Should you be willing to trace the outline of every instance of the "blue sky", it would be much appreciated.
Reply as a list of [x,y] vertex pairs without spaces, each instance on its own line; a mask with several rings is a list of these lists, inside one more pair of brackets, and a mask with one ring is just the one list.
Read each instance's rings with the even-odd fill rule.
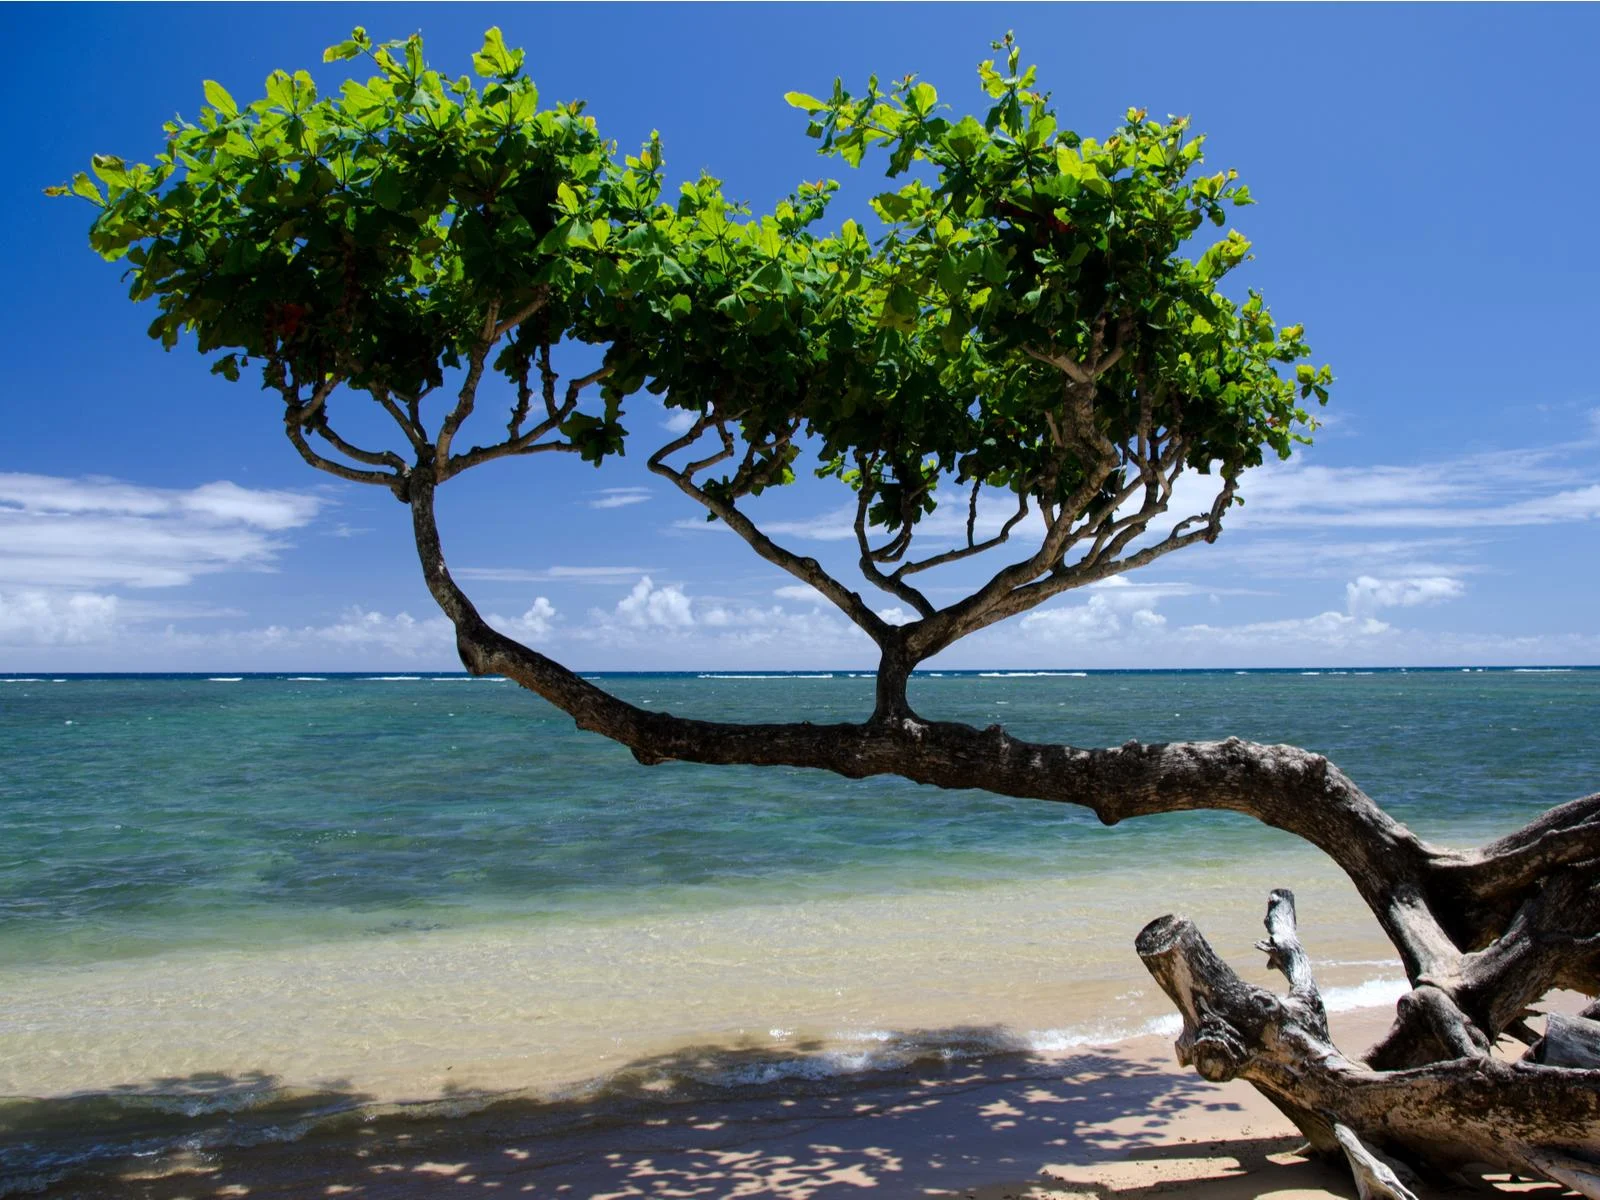
[[[659,127],[675,180],[709,169],[757,206],[842,165],[819,161],[782,93],[917,71],[954,104],[978,104],[973,67],[1010,22],[1068,126],[1101,135],[1129,105],[1193,116],[1214,167],[1236,166],[1260,202],[1234,219],[1257,247],[1242,281],[1264,291],[1278,318],[1300,322],[1339,380],[1315,447],[1249,477],[1224,537],[1110,585],[1076,592],[955,648],[937,662],[948,666],[1115,667],[1600,662],[1600,386],[1591,370],[1598,305],[1591,216],[1600,176],[1590,131],[1600,91],[1591,80],[1600,13],[1591,6],[739,6],[3,6],[0,37],[9,48],[0,201],[9,238],[3,262],[8,435],[0,451],[0,671],[453,668],[452,641],[420,583],[401,507],[385,494],[311,473],[282,438],[279,411],[251,385],[216,380],[193,352],[162,353],[110,267],[86,249],[87,206],[40,195],[101,151],[148,158],[173,112],[195,113],[205,77],[252,97],[270,69],[309,67],[325,87],[342,77],[319,53],[358,23],[382,37],[423,31],[431,61],[458,71],[491,23],[523,47],[545,97],[585,97],[607,133],[629,147]],[[841,619],[645,473],[643,441],[666,436],[661,410],[641,401],[627,415],[640,447],[606,472],[550,457],[490,466],[452,483],[440,500],[450,561],[488,613],[558,657],[582,669],[802,668],[870,666],[872,648]],[[838,485],[788,488],[763,510],[790,545],[848,569]],[[860,212],[877,179],[847,179],[837,218]]]

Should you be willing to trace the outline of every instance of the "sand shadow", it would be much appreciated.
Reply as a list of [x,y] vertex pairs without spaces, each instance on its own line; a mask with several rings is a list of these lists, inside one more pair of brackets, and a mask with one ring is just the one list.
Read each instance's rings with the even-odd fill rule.
[[[1342,1170],[1290,1154],[1300,1139],[1246,1084],[1212,1085],[1157,1058],[1108,1049],[1065,1056],[963,1052],[962,1047],[994,1046],[1002,1031],[970,1027],[906,1034],[904,1044],[940,1050],[884,1068],[841,1074],[823,1071],[817,1046],[746,1048],[702,1045],[637,1060],[580,1093],[561,1098],[457,1092],[413,1104],[379,1104],[347,1087],[291,1092],[270,1076],[202,1075],[50,1101],[0,1101],[0,1135],[13,1170],[0,1178],[0,1195],[25,1193],[53,1200],[352,1197],[374,1200],[527,1196],[582,1200],[656,1199],[833,1200],[872,1194],[992,1200],[1139,1199],[1165,1192],[1209,1200],[1281,1195],[1354,1197]],[[84,1156],[98,1137],[101,1154]]]
[[905,1034],[904,1045],[924,1048],[924,1056],[843,1074],[812,1045],[753,1048],[701,1045],[640,1059],[567,1098],[457,1092],[414,1104],[379,1104],[349,1088],[285,1089],[271,1076],[204,1075],[157,1080],[107,1093],[46,1100],[0,1101],[0,1195],[25,1189],[49,1197],[347,1196],[496,1195],[828,1198],[878,1186],[884,1195],[1036,1176],[1044,1164],[1127,1157],[1173,1114],[1201,1107],[1236,1107],[1200,1079],[1111,1053],[1089,1052],[1064,1059],[1025,1053],[978,1053],[1004,1040],[999,1029],[969,1027]]

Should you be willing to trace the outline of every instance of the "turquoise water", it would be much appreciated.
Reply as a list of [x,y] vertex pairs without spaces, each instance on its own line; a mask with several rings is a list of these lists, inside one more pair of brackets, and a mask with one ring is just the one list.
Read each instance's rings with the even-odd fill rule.
[[[107,1157],[301,1135],[323,1123],[404,1111],[461,1112],[489,1097],[668,1096],[707,1087],[773,1088],[990,1051],[1060,1052],[1172,1027],[1172,1011],[1131,953],[1136,930],[1162,912],[1186,911],[1246,977],[1276,986],[1253,947],[1269,887],[1295,887],[1304,937],[1330,1010],[1392,1002],[1402,985],[1396,960],[1350,886],[1322,856],[1288,836],[1227,814],[1180,814],[1103,828],[1087,813],[1057,805],[790,770],[640,765],[509,683],[452,676],[295,678],[50,677],[0,682],[0,1196]],[[914,679],[911,698],[923,714],[1083,745],[1234,735],[1319,749],[1420,834],[1447,844],[1477,844],[1600,785],[1600,671],[948,674]],[[812,676],[611,675],[605,684],[636,703],[701,717],[756,721],[857,719],[871,706],[871,678],[822,673]]]
[[[1219,859],[1250,852],[1264,832],[1246,820],[1193,814],[1104,829],[1080,810],[878,780],[852,782],[813,772],[670,765],[649,769],[508,683],[436,676],[327,678],[139,676],[0,684],[0,961],[85,961],[197,945],[372,933],[660,905],[697,906],[771,895],[851,894],[969,880],[1077,873],[1156,862],[1199,829]],[[1396,815],[1430,838],[1469,842],[1515,827],[1546,806],[1594,790],[1600,780],[1600,671],[1357,673],[1098,673],[1080,677],[955,674],[917,679],[912,698],[922,713],[1080,745],[1229,736],[1296,743],[1325,752]],[[686,715],[756,721],[854,719],[870,706],[871,680],[837,673],[828,677],[610,676],[608,684],[629,700]]]

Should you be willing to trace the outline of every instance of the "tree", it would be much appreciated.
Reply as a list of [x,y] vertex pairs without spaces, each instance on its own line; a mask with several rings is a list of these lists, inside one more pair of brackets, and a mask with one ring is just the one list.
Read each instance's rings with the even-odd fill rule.
[[[490,29],[469,76],[451,80],[426,65],[420,38],[378,45],[359,29],[325,58],[371,57],[377,73],[320,98],[308,73],[270,75],[263,98],[243,107],[212,81],[197,123],[169,122],[165,147],[148,166],[105,155],[61,189],[96,204],[92,247],[128,264],[132,299],[156,302],[150,334],[170,349],[188,334],[230,381],[253,369],[283,406],[285,435],[308,464],[348,481],[387,489],[409,510],[421,568],[470,672],[503,674],[631,751],[641,763],[784,764],[1083,805],[1106,821],[1193,808],[1236,810],[1311,841],[1344,868],[1398,950],[1412,985],[1390,1033],[1358,1062],[1334,1049],[1287,891],[1272,893],[1263,948],[1291,985],[1285,997],[1240,982],[1187,921],[1163,916],[1140,933],[1137,950],[1186,1019],[1178,1053],[1209,1079],[1249,1078],[1327,1154],[1345,1153],[1366,1194],[1406,1194],[1369,1145],[1443,1172],[1476,1161],[1600,1194],[1600,1011],[1531,1030],[1528,1006],[1556,986],[1600,994],[1600,794],[1571,802],[1476,852],[1439,849],[1410,834],[1323,757],[1293,747],[1224,742],[1081,749],[921,718],[907,699],[912,668],[966,636],[1053,597],[1219,535],[1244,471],[1309,439],[1308,399],[1326,402],[1331,371],[1312,364],[1300,325],[1277,325],[1259,294],[1230,298],[1222,286],[1251,248],[1238,232],[1199,237],[1252,197],[1233,171],[1203,174],[1203,138],[1137,109],[1103,141],[1063,128],[1008,36],[978,71],[990,108],[952,121],[931,85],[912,77],[820,98],[790,92],[823,152],[855,168],[882,155],[893,187],[871,201],[883,228],[823,227],[836,183],[809,183],[758,216],[703,176],[666,199],[660,140],[620,158],[577,102],[543,106],[517,52]],[[631,706],[488,625],[448,571],[435,516],[435,490],[463,472],[498,459],[565,452],[602,467],[629,445],[623,406],[643,390],[684,415],[685,432],[649,450],[648,466],[771,563],[819,591],[878,646],[875,710],[857,724],[700,722]],[[793,480],[802,455],[853,492],[860,574],[915,615],[890,624],[848,583],[762,532],[747,501]],[[979,558],[1000,565],[952,604],[934,604],[922,574]],[[922,520],[954,495],[965,510],[965,538],[931,547]],[[389,440],[365,445],[334,414],[367,405],[387,422]],[[1215,481],[1199,511],[1168,513],[1185,472]],[[979,508],[1000,496],[1010,515],[980,534]],[[1531,1046],[1517,1062],[1490,1055],[1504,1035]],[[495,385],[506,409],[479,408]]]

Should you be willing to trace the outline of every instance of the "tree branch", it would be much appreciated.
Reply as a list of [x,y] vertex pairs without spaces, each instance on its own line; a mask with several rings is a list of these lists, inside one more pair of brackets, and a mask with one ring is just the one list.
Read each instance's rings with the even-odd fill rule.
[[[309,399],[303,402],[299,398],[299,386],[288,381],[280,363],[277,378],[273,385],[285,400],[284,428],[287,437],[305,462],[317,469],[347,481],[386,487],[400,496],[408,469],[398,455],[363,450],[344,441],[327,425],[325,404],[342,381],[339,377],[329,375],[320,382]],[[306,428],[311,428],[343,454],[372,466],[391,466],[394,472],[365,470],[325,457],[311,448],[305,436]]]
[[306,441],[303,430],[297,422],[291,419],[285,422],[286,435],[306,462],[317,469],[347,481],[386,487],[399,495],[405,479],[404,474],[358,469],[329,459],[315,452]]
[[[692,480],[694,474],[733,455],[732,435],[710,412],[703,414],[686,433],[656,451],[648,461],[649,470],[669,480],[740,536],[759,556],[819,591],[882,649],[899,638],[896,628],[883,621],[855,594],[827,573],[814,558],[798,555],[772,541],[737,507],[714,496]],[[716,428],[722,443],[721,451],[678,470],[665,461],[668,456],[690,447],[711,428]]]
[[387,388],[374,386],[370,392],[405,435],[414,451],[421,452],[427,447],[427,440],[414,404],[411,412],[402,411],[391,395]]
[[[869,465],[864,458],[857,458],[860,481],[853,527],[860,555],[858,562],[859,568],[866,579],[882,590],[908,602],[925,619],[937,610],[920,590],[904,582],[899,571],[887,575],[876,566],[884,550],[875,551],[871,546],[867,526],[867,520],[872,498],[875,493],[869,483]],[[885,550],[893,548],[899,542],[901,551],[909,544],[911,533],[909,524]]]
[[548,289],[541,285],[534,298],[507,318],[500,320],[500,300],[491,301],[485,314],[482,330],[468,357],[467,370],[457,397],[457,403],[443,421],[435,442],[434,455],[438,462],[450,462],[453,439],[475,407],[476,394],[489,352],[500,339],[542,308],[547,299]]
[[897,579],[985,552],[1006,542],[1014,528],[1027,516],[1029,509],[1028,495],[1024,492],[1019,495],[1018,510],[1006,520],[996,535],[981,542],[974,542],[975,514],[975,499],[968,520],[968,544],[921,560],[905,563],[894,572],[892,578]]
[[567,442],[539,442],[542,438],[558,427],[575,408],[579,396],[584,389],[612,374],[612,367],[604,366],[588,374],[569,381],[564,400],[558,407],[552,408],[546,419],[524,433],[487,446],[474,446],[464,454],[454,455],[442,464],[439,473],[440,482],[482,463],[510,456],[523,456],[546,452],[576,452],[577,447]]
[[1268,967],[1282,972],[1290,985],[1289,1000],[1300,1005],[1302,1022],[1325,1039],[1328,1035],[1326,1011],[1312,973],[1309,959],[1298,937],[1294,895],[1289,889],[1275,889],[1270,893],[1265,921],[1268,937],[1257,943],[1257,947],[1268,955]]
[[1520,830],[1467,855],[1449,867],[1452,874],[1459,877],[1459,888],[1476,897],[1486,897],[1525,887],[1557,868],[1600,858],[1600,792],[1553,808]]
[[325,405],[318,413],[309,427],[339,452],[354,460],[371,466],[390,467],[402,474],[407,468],[405,461],[392,451],[370,451],[350,443],[333,429],[327,418],[327,410]]
[[[966,635],[1032,609],[1063,592],[1140,568],[1170,553],[1196,543],[1214,541],[1220,531],[1222,516],[1231,502],[1235,485],[1230,479],[1219,494],[1210,512],[1183,519],[1164,540],[1121,558],[1087,557],[1070,567],[1058,567],[1034,582],[1025,582],[991,596],[983,606],[964,601],[941,611],[933,618],[920,624],[912,633],[913,650],[921,660]],[[1204,520],[1202,529],[1189,530],[1188,525]]]
[[549,289],[547,285],[540,284],[535,290],[536,294],[533,298],[509,316],[495,324],[491,323],[491,344],[515,329],[542,309],[548,301]]

